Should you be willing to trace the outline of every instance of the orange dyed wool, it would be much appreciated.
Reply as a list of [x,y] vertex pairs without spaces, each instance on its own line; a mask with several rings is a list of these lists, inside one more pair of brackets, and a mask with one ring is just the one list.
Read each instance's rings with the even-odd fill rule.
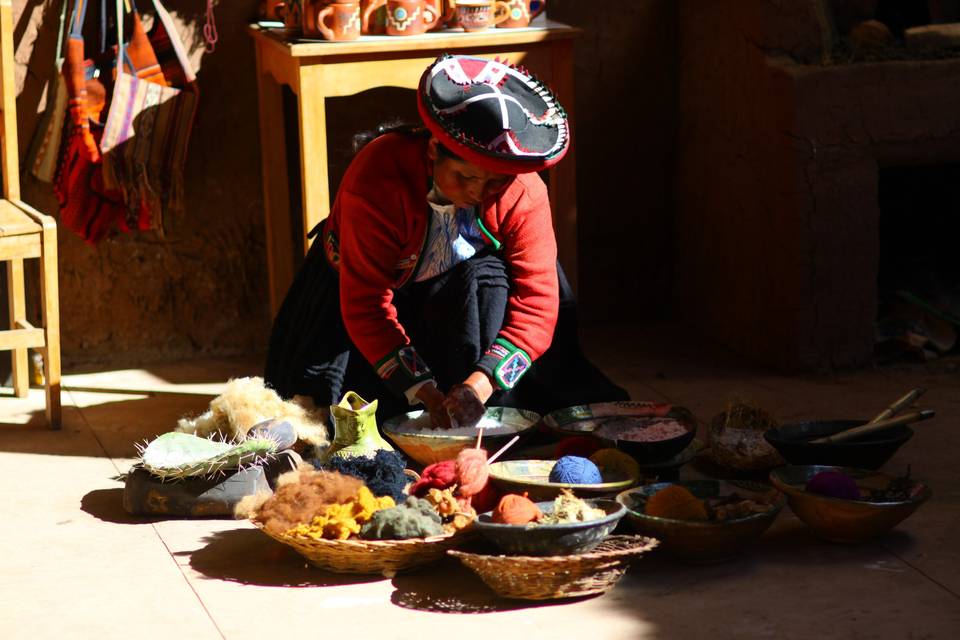
[[543,515],[537,505],[527,498],[526,495],[506,494],[500,501],[493,513],[492,520],[497,523],[506,524],[527,524],[541,519]]
[[672,485],[660,490],[648,500],[645,510],[645,514],[657,517],[684,520],[708,520],[708,515],[703,501],[697,498],[687,489],[678,485]]

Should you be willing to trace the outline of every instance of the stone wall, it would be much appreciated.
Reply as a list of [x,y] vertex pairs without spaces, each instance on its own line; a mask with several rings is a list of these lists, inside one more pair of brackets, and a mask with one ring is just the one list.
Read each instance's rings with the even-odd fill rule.
[[[93,248],[65,229],[60,229],[60,273],[63,359],[67,368],[98,362],[121,364],[213,354],[263,353],[269,329],[253,46],[244,27],[256,13],[256,0],[222,0],[215,5],[219,39],[214,53],[204,53],[201,33],[204,4],[198,0],[166,0],[199,69],[200,107],[187,165],[186,210],[166,218],[163,237],[147,233],[116,236]],[[597,322],[629,316],[648,318],[662,315],[670,284],[670,193],[676,64],[674,54],[675,14],[672,0],[585,3],[574,0],[550,0],[550,16],[585,29],[577,50],[577,90],[581,291],[585,318]],[[43,108],[56,37],[59,3],[40,0],[14,0],[20,146],[24,156]],[[415,115],[411,93],[386,88],[356,97],[333,100],[328,109],[333,176],[335,181],[346,165],[351,132],[374,126],[393,112]],[[50,187],[26,176],[23,187],[24,199],[46,212],[57,213]]]

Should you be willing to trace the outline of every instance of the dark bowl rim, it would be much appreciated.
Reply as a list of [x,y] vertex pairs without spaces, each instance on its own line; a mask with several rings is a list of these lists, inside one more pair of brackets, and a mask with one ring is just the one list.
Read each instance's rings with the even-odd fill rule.
[[[525,524],[511,524],[484,522],[479,518],[483,516],[492,516],[493,511],[488,511],[478,515],[473,524],[480,529],[485,529],[493,531],[543,531],[566,532],[592,528],[620,520],[628,511],[625,505],[613,499],[594,498],[586,499],[580,498],[594,507],[600,506],[596,503],[607,503],[618,508],[613,513],[609,513],[602,518],[583,522],[535,525]],[[554,501],[541,501],[535,503],[539,506],[544,505],[552,505]]]
[[[704,529],[717,528],[757,520],[764,520],[770,518],[775,518],[787,503],[788,497],[783,491],[776,487],[779,495],[772,508],[768,511],[738,518],[725,520],[721,522],[709,521],[686,520],[653,516],[633,510],[623,502],[629,494],[638,492],[645,487],[660,486],[664,488],[671,485],[678,485],[682,486],[691,482],[697,482],[712,481],[709,479],[704,480],[678,481],[655,483],[630,488],[618,494],[615,499],[626,508],[628,516],[632,516],[639,519],[657,523],[676,524]],[[716,482],[723,482],[723,480],[712,480]]]
[[903,430],[897,437],[889,437],[878,439],[859,440],[831,443],[815,443],[784,439],[779,432],[783,429],[788,427],[811,423],[844,422],[859,422],[866,424],[864,420],[838,420],[811,420],[787,423],[767,430],[763,432],[764,439],[773,446],[780,444],[790,446],[801,446],[817,448],[829,447],[838,447],[849,448],[899,443],[903,444],[913,436],[915,432],[907,425],[900,425]]
[[779,488],[781,484],[805,497],[822,502],[862,506],[866,508],[890,509],[912,505],[919,505],[927,501],[932,495],[932,490],[928,484],[920,480],[916,480],[923,488],[922,493],[915,497],[907,500],[898,501],[878,502],[839,498],[809,492],[805,488],[796,486],[788,483],[777,476],[777,472],[790,467],[803,469],[808,468],[818,468],[824,471],[831,470],[846,472],[864,473],[883,476],[891,479],[895,477],[879,471],[861,468],[825,465],[785,465],[774,469],[769,472],[769,479],[780,491],[789,497],[793,497],[787,490]]

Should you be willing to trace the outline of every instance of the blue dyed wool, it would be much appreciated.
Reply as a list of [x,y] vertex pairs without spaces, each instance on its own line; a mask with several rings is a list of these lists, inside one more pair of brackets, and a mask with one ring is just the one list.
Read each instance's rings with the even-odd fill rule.
[[549,476],[549,481],[576,484],[596,484],[604,482],[599,469],[590,459],[576,456],[563,456],[554,465]]
[[316,468],[328,471],[334,471],[358,478],[363,481],[375,496],[391,496],[398,505],[406,497],[403,490],[411,478],[404,473],[406,460],[399,452],[380,449],[372,459],[364,456],[348,457],[333,457],[322,466],[316,458],[308,461]]

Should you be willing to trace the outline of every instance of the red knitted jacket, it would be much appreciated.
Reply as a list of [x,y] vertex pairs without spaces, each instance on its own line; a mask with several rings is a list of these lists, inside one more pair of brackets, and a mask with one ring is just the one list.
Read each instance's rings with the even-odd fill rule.
[[[430,223],[427,196],[431,183],[432,162],[427,155],[427,139],[399,134],[386,134],[369,143],[352,161],[343,179],[322,236],[328,261],[340,272],[341,311],[348,335],[361,352],[395,391],[402,392],[417,381],[431,377],[423,362],[419,360],[398,318],[392,292],[405,284],[416,271]],[[499,244],[512,281],[505,318],[496,342],[477,365],[505,389],[513,386],[525,371],[551,344],[558,313],[557,251],[546,186],[536,173],[519,175],[504,192],[482,205],[479,220],[491,243]]]

